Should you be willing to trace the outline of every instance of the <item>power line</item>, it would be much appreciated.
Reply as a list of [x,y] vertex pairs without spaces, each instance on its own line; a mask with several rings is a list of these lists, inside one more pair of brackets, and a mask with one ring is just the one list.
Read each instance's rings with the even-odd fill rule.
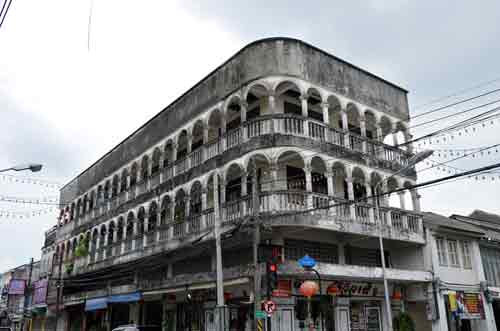
[[[2,25],[9,10],[10,6],[12,2],[12,0],[6,0],[6,2],[8,1],[7,7],[5,7],[5,11],[3,13],[3,17],[1,17],[1,11],[0,14],[1,19],[0,24],[0,29]],[[2,10],[4,9],[5,4],[4,2],[4,7],[3,5]]]
[[415,110],[419,109],[423,107],[431,105],[436,103],[462,94],[469,91],[485,86],[489,85],[496,82],[500,81],[500,77],[498,77],[498,78],[480,83],[471,87],[466,88],[445,96],[436,98],[429,101],[423,104],[418,105],[414,107]]
[[419,123],[409,127],[410,128],[414,128],[433,123],[446,119],[456,116],[457,116],[476,110],[496,103],[500,102],[500,99],[497,99],[497,100],[484,104],[471,108],[467,109],[463,111],[445,116],[425,122]]
[[482,94],[478,95],[465,99],[456,102],[443,106],[412,116],[410,116],[410,119],[412,119],[426,115],[440,111],[448,108],[474,100],[494,93],[500,92],[500,89],[495,89]]

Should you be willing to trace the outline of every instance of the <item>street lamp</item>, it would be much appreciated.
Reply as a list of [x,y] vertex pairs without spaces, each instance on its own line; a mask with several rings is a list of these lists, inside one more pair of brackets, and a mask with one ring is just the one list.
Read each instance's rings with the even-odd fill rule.
[[375,216],[376,214],[378,219],[379,225],[379,244],[382,266],[382,271],[384,287],[384,293],[385,299],[388,328],[389,331],[393,331],[392,318],[392,312],[391,305],[389,299],[388,282],[387,284],[386,268],[382,232],[382,225],[380,212],[379,205],[379,196],[382,194],[379,191],[381,184],[387,181],[394,176],[403,172],[429,157],[433,154],[434,150],[425,150],[416,154],[408,160],[408,164],[404,167],[390,176],[380,181],[376,184],[374,188],[375,196]]
[[41,170],[42,168],[42,164],[32,163],[29,164],[19,165],[4,169],[0,169],[0,172],[13,171],[18,171],[29,170],[33,172],[37,172]]

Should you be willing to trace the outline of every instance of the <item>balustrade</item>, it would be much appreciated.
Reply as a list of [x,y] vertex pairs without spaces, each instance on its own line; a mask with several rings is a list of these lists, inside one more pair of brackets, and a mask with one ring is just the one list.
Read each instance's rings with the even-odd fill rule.
[[238,128],[227,132],[226,135],[227,149],[231,148],[240,144],[241,142],[241,132],[240,128]]

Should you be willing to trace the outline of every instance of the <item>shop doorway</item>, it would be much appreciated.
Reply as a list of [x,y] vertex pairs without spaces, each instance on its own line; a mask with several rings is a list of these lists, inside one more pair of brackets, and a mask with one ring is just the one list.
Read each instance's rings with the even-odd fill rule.
[[112,304],[111,309],[111,329],[115,328],[119,326],[129,324],[130,320],[130,310],[128,302],[127,304]]
[[497,326],[497,328],[500,328],[500,302],[499,300],[495,300],[492,302],[492,306],[494,314],[495,322]]
[[147,325],[162,326],[163,316],[163,306],[161,302],[159,301],[154,301],[150,302],[145,302],[144,307],[145,311],[144,318],[144,324]]

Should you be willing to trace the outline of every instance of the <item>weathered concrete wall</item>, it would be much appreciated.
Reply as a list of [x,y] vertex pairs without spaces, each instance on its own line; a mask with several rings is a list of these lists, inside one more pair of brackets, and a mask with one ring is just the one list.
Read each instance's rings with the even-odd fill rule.
[[249,82],[269,75],[286,75],[298,77],[327,88],[347,97],[404,120],[408,119],[407,91],[299,40],[283,38],[274,38],[254,42],[248,45],[215,70],[109,152],[94,164],[65,186],[61,191],[61,201],[71,201],[126,163],[139,156],[142,152],[170,134],[179,127]]

